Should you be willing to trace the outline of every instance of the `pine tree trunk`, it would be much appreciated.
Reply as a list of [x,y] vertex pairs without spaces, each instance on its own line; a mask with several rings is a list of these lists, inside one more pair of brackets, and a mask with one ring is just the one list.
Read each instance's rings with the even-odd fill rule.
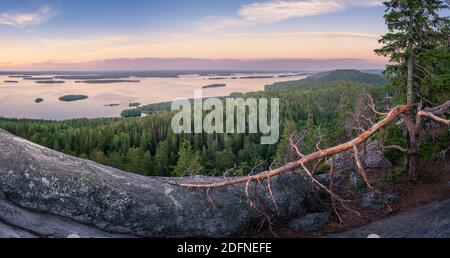
[[414,57],[412,56],[408,58],[407,67],[407,105],[411,107],[414,103],[413,92],[413,73]]
[[409,138],[409,149],[407,155],[407,159],[406,164],[408,173],[408,177],[413,180],[416,180],[418,175],[417,171],[418,159],[418,140],[416,136],[417,135],[410,135]]
[[406,115],[405,122],[407,123],[408,137],[409,148],[405,165],[406,165],[406,170],[408,173],[409,178],[414,180],[417,179],[418,150],[418,145],[419,139],[417,129],[415,125],[416,121],[416,115],[414,109],[413,83],[413,75],[414,55],[408,58],[407,67],[407,104],[410,108],[410,111]]

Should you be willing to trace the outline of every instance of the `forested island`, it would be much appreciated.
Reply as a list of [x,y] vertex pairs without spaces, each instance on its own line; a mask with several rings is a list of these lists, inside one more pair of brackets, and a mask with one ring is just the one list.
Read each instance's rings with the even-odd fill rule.
[[65,82],[66,81],[58,80],[39,80],[35,81],[35,83],[40,84],[64,84]]
[[39,81],[49,81],[53,80],[53,77],[24,77],[23,80]]
[[4,83],[18,83],[18,81],[14,80],[5,80]]
[[219,88],[226,87],[226,84],[212,84],[208,85],[201,87],[204,89],[215,88]]
[[243,77],[239,77],[239,79],[266,79],[275,78],[275,76],[241,76]]
[[75,83],[79,83],[94,84],[103,84],[120,83],[138,83],[141,81],[139,80],[124,80],[106,79],[96,79],[94,80],[87,80],[75,81]]
[[83,100],[88,98],[88,96],[84,95],[67,95],[60,97],[59,100],[65,102],[71,102],[76,101]]

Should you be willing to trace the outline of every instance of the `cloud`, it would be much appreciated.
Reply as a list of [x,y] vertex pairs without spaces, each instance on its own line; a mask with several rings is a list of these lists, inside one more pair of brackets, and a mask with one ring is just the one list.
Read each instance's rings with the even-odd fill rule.
[[203,19],[198,23],[201,29],[208,31],[222,29],[232,27],[246,26],[256,24],[264,24],[277,22],[296,17],[302,17],[313,16],[342,11],[350,7],[369,7],[382,6],[383,0],[271,0],[269,1],[248,4],[241,6],[237,13],[237,17],[222,17],[210,16]]
[[35,10],[27,12],[18,12],[10,11],[0,12],[0,24],[5,25],[12,26],[18,28],[23,28],[31,25],[35,25],[40,24],[48,20],[54,16],[55,12],[52,7],[47,6],[43,6]]

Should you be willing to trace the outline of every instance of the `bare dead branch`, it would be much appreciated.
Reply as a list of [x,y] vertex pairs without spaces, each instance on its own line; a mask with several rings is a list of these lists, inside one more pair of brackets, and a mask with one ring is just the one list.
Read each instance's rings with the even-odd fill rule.
[[315,174],[318,168],[322,162],[323,162],[324,158],[322,158],[318,160],[315,164],[311,172],[313,173],[311,174]]
[[400,146],[396,145],[390,145],[386,146],[382,146],[383,149],[394,149],[404,153],[407,153],[408,151],[408,150]]
[[316,150],[319,151],[321,151],[320,145],[323,139],[323,135],[322,134],[319,138],[319,139],[315,146],[316,146]]
[[388,209],[389,212],[392,212],[392,209],[388,202],[385,200],[384,196],[377,191],[370,183],[359,156],[359,153],[357,145],[355,145],[353,146],[354,154],[359,173],[363,179],[368,189],[374,193],[377,197],[381,199],[381,200]]
[[277,203],[272,190],[271,183],[271,178],[268,178],[267,181],[267,185],[270,197],[271,197],[272,201],[277,212],[279,212],[278,204]]
[[389,114],[390,113],[386,113],[380,112],[376,110],[376,106],[374,101],[371,95],[367,93],[367,95],[370,101],[370,105],[369,106],[375,114],[382,116],[385,116]]
[[404,105],[400,105],[390,111],[387,116],[365,132],[354,139],[345,143],[343,143],[334,147],[312,153],[303,157],[296,161],[288,163],[276,169],[270,170],[251,176],[220,182],[208,184],[196,183],[172,183],[172,184],[188,188],[219,188],[233,185],[246,183],[248,181],[252,181],[265,180],[271,177],[275,177],[287,172],[295,170],[313,161],[347,151],[353,147],[366,141],[375,134],[393,122],[402,114],[408,111],[408,106]]
[[362,115],[360,116],[365,120],[372,126],[374,125],[374,123],[371,118],[367,118],[366,116]]
[[450,108],[450,100],[443,104],[432,108],[427,108],[423,110],[426,111],[435,114],[433,115],[441,116],[448,112],[448,111]]
[[359,174],[360,174],[369,190],[374,190],[374,188],[370,183],[359,156],[359,151],[357,145],[353,145],[353,148],[355,160],[358,168]]
[[419,117],[427,117],[437,122],[445,125],[450,126],[450,120],[448,120],[433,114],[433,113],[425,111],[420,111],[418,114]]
[[[332,193],[334,190],[334,165],[335,157],[333,156],[331,160],[330,168],[329,172],[330,180],[329,188]],[[336,206],[336,202],[333,196],[331,196],[332,207],[334,212],[336,216],[339,220],[342,225],[344,222],[338,211]]]
[[251,200],[249,190],[249,185],[251,181],[250,179],[248,180],[247,181],[245,187],[245,192],[247,200],[247,204],[248,203],[250,207],[255,208],[256,206]]
[[206,190],[206,194],[209,201],[216,210],[217,208],[217,207],[215,203],[209,193],[210,189],[211,188],[207,188]]
[[337,200],[341,202],[345,202],[346,200],[343,199],[335,194],[327,188],[314,177],[313,175],[304,164],[301,164],[303,168],[309,177],[310,177],[311,181],[312,182],[317,185],[329,194],[330,194],[331,197],[336,199]]
[[291,136],[289,140],[290,140],[290,144],[292,149],[294,150],[298,157],[302,157],[302,159],[305,155],[301,153],[296,143],[294,143],[292,136]]
[[367,130],[365,130],[361,127],[354,127],[353,129],[361,132],[363,133]]
[[237,168],[237,164],[234,164],[234,167],[229,169],[226,171],[225,171],[223,175],[224,181],[225,181],[229,180],[227,179],[227,175],[232,171]]

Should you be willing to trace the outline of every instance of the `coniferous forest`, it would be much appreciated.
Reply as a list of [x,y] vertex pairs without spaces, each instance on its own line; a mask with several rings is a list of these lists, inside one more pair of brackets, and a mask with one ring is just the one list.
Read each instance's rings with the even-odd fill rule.
[[[360,133],[355,127],[358,122],[353,114],[363,110],[368,104],[367,94],[374,96],[381,104],[389,92],[385,85],[361,84],[353,81],[334,81],[322,83],[312,83],[306,86],[245,94],[244,97],[269,98],[280,98],[280,141],[275,145],[261,145],[259,134],[173,134],[171,127],[171,120],[174,114],[170,111],[161,111],[142,118],[118,118],[82,119],[63,121],[52,121],[5,119],[0,119],[0,127],[12,133],[49,148],[82,158],[88,159],[123,170],[149,176],[221,175],[226,172],[230,175],[239,176],[266,170],[274,162],[281,165],[294,158],[288,156],[289,137],[295,133],[302,134],[304,138],[301,143],[302,150],[307,153],[313,152],[317,141],[321,138],[321,146],[332,146],[347,140]],[[390,126],[386,144],[406,145],[399,130],[394,126]],[[438,151],[446,146],[445,141],[441,144],[423,145],[423,155],[431,157],[430,151]],[[388,151],[387,156],[399,163],[402,156],[397,153]],[[447,134],[441,138],[449,139]],[[286,84],[292,85],[293,81]]]
[[0,119],[0,127],[26,139],[61,152],[94,161],[128,171],[150,176],[176,176],[192,174],[211,175],[220,175],[233,167],[233,175],[245,175],[252,171],[263,171],[275,160],[283,155],[288,138],[294,131],[299,132],[308,131],[303,148],[311,152],[320,135],[324,135],[323,146],[329,146],[350,138],[355,132],[345,127],[345,118],[357,108],[358,100],[364,101],[366,92],[381,97],[384,89],[380,86],[365,85],[347,81],[336,81],[320,85],[312,85],[300,88],[266,92],[249,93],[243,97],[280,98],[280,142],[276,145],[261,145],[259,134],[191,134],[177,135],[172,132],[171,123],[173,111],[161,111],[142,118],[119,118],[85,119],[62,121],[53,121]]

